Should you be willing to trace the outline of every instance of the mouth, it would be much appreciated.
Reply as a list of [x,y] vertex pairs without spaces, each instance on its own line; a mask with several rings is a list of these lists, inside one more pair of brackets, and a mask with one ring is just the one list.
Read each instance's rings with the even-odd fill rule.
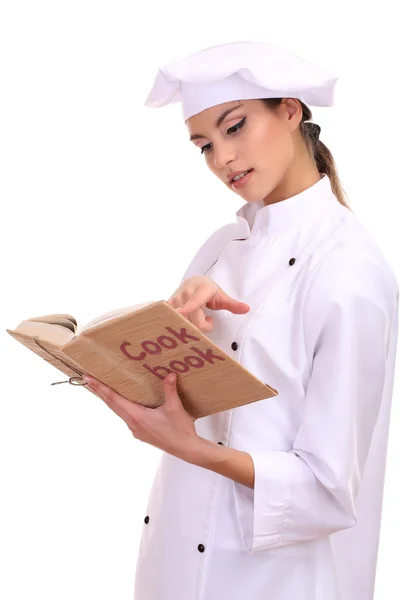
[[245,186],[250,180],[254,169],[249,169],[249,170],[241,172],[237,172],[233,174],[230,175],[229,180],[230,185],[235,189],[237,189]]
[[238,180],[248,173],[254,169],[249,169],[249,170],[238,172],[240,171],[237,171],[229,175],[228,178],[229,184],[231,184]]

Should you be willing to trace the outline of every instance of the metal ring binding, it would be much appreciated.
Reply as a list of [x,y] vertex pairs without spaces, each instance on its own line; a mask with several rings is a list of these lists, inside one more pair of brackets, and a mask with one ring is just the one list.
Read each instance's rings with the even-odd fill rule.
[[62,359],[51,352],[42,345],[37,337],[32,338],[36,344],[43,350],[58,361],[62,363],[69,369],[77,373],[77,376],[70,377],[68,380],[51,383],[50,385],[56,385],[64,383],[68,383],[72,385],[78,386],[82,386],[89,385],[82,379],[83,372],[80,371],[75,367],[69,364]]
[[65,381],[54,382],[49,385],[56,385],[64,383],[68,383],[72,385],[78,386],[82,386],[89,385],[85,382],[84,381],[83,379],[84,378],[76,376],[78,377],[72,377]]

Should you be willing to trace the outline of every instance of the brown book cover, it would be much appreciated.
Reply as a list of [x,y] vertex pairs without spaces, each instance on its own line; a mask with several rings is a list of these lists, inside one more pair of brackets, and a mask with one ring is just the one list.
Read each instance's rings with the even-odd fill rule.
[[15,330],[7,329],[8,333],[21,343],[68,376],[71,383],[79,383],[81,375],[88,373],[106,384],[131,401],[152,408],[162,405],[164,400],[163,378],[172,371],[177,372],[177,389],[185,409],[195,419],[278,395],[276,390],[258,379],[235,360],[228,355],[166,301],[162,300],[138,305],[103,315],[80,328],[73,316],[59,314],[37,317],[22,321]]

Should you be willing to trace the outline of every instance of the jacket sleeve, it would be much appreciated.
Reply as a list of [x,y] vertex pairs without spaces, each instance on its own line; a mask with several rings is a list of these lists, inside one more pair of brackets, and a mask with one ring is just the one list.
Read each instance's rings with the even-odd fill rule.
[[366,462],[373,432],[379,413],[386,380],[394,366],[387,361],[390,343],[396,343],[397,333],[395,314],[398,310],[398,294],[396,278],[382,264],[353,253],[336,251],[327,257],[309,285],[304,304],[303,321],[306,350],[312,366],[306,393],[303,418],[292,447],[289,452],[249,452],[254,462],[255,474],[254,490],[234,481],[234,493],[238,522],[246,548],[251,553],[313,539],[354,526],[357,522],[355,502]]

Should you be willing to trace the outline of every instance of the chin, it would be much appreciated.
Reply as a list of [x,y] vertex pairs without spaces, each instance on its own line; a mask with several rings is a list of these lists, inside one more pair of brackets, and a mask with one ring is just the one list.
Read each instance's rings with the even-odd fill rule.
[[242,190],[238,191],[233,190],[234,193],[245,201],[249,203],[254,203],[262,201],[266,195],[264,191],[262,192],[253,188],[252,190],[250,185],[247,189],[243,188]]

